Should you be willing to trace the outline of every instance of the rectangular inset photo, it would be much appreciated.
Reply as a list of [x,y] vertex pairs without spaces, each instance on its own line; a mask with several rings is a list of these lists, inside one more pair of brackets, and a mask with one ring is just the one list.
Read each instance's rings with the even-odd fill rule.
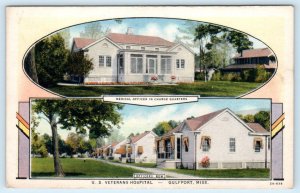
[[31,165],[31,178],[80,179],[129,179],[134,178],[155,179],[231,179],[270,180],[271,172],[271,100],[267,99],[201,99],[197,102],[149,107],[137,105],[110,103],[97,99],[31,99],[30,123]]

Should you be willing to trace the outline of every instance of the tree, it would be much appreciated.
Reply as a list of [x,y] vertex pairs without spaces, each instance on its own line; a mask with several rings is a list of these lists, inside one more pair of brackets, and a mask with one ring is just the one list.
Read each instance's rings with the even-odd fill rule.
[[70,37],[71,39],[70,32],[70,28],[65,28],[67,29],[62,30],[59,32],[58,33],[64,40],[64,44],[66,49],[69,49],[71,45],[70,44]]
[[113,129],[110,136],[107,138],[107,142],[110,144],[114,143],[119,142],[125,139],[125,138],[120,132],[118,129]]
[[[232,47],[236,49],[239,54],[243,50],[252,48],[253,42],[250,41],[247,35],[240,32],[223,27],[210,24],[201,23],[196,27],[195,32],[195,36],[194,41],[199,41],[199,50],[200,54],[199,63],[199,67],[204,69],[204,72],[206,72],[207,65],[216,65],[217,67],[224,66],[228,64],[230,60],[230,56],[232,51]],[[206,81],[206,74],[205,79]]]
[[237,52],[240,53],[244,50],[248,49],[252,49],[253,43],[254,42],[251,42],[246,34],[233,30],[231,30],[226,37],[229,43],[230,42],[233,46],[235,49],[236,47]]
[[49,87],[54,85],[58,82],[62,80],[64,72],[65,72],[64,67],[67,61],[68,56],[68,52],[65,47],[64,43],[64,39],[58,34],[57,34],[50,37],[44,39],[35,45],[36,46],[31,49],[34,49],[35,55],[35,60],[37,72],[38,82],[41,85],[45,87]]
[[180,122],[173,120],[169,120],[168,123],[172,128],[174,128],[178,126]]
[[105,32],[102,28],[102,26],[100,22],[93,22],[91,23],[85,24],[83,33],[82,31],[81,33],[80,31],[80,37],[85,38],[98,39],[104,35],[105,33]]
[[65,176],[60,162],[59,155],[58,124],[60,129],[64,129],[71,130],[73,127],[77,133],[84,134],[89,130],[89,138],[91,139],[101,137],[109,136],[111,130],[115,127],[119,127],[119,123],[121,122],[121,116],[118,110],[122,109],[123,105],[117,104],[105,103],[99,100],[50,100],[43,99],[34,101],[32,106],[33,112],[40,115],[40,118],[44,118],[49,124],[51,128],[52,133],[53,151],[55,174],[58,176]]
[[68,61],[65,66],[65,70],[68,74],[73,75],[80,77],[81,80],[79,81],[84,80],[84,79],[93,68],[93,66],[92,59],[89,59],[87,55],[84,55],[84,53],[80,51],[81,52],[70,53],[68,59]]
[[[159,136],[161,136],[166,133],[172,129],[174,128],[168,123],[170,122],[164,121],[157,123],[155,127],[151,130]],[[171,123],[173,123],[172,121]],[[175,125],[174,123],[173,125]]]
[[244,116],[242,115],[238,115],[244,122],[249,123],[254,123],[255,122],[254,119],[254,115],[250,114],[245,115]]
[[[225,28],[224,28],[210,24],[208,24],[202,23],[198,25],[195,30],[195,34],[194,41],[199,41],[199,53],[200,57],[199,64],[200,70],[202,66],[201,66],[204,61],[205,61],[205,57],[207,50],[210,50],[212,46],[212,39],[215,37],[221,32],[225,30]],[[206,66],[205,65],[203,69],[206,70]]]
[[78,152],[79,147],[80,149],[80,144],[83,139],[83,137],[82,136],[77,134],[77,133],[72,132],[70,133],[69,133],[66,139],[66,144],[71,147],[72,153],[73,154],[77,154]]
[[270,131],[270,112],[266,111],[260,111],[254,115],[254,120],[255,122],[260,124],[268,131]]
[[24,63],[24,68],[28,75],[34,82],[39,83],[38,78],[37,72],[37,68],[35,58],[35,47],[32,47],[25,58]]

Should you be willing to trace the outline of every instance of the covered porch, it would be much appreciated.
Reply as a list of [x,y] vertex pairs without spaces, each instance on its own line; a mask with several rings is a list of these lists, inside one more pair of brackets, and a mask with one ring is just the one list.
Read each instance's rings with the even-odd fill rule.
[[158,137],[156,141],[157,157],[158,160],[170,160],[181,161],[181,149],[182,139],[181,134],[172,134],[174,135],[164,136],[159,138]]
[[175,70],[175,61],[174,57],[175,53],[171,52],[158,51],[142,50],[121,50],[118,55],[118,66],[117,70],[118,78],[118,82],[166,82],[170,83],[176,81]]

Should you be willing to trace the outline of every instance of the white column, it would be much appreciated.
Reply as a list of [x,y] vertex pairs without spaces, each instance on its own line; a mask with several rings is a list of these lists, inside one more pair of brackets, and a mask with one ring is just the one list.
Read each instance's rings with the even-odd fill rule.
[[161,63],[161,55],[158,54],[157,57],[157,70],[156,74],[159,74],[157,75],[161,74],[161,67],[160,69]]

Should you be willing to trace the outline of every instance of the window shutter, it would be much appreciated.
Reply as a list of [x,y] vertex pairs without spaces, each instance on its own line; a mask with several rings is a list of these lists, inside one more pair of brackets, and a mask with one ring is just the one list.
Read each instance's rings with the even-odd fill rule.
[[175,147],[175,136],[171,136],[170,139],[172,149],[176,148]]
[[143,154],[143,146],[138,146],[137,154],[138,153],[139,154]]

